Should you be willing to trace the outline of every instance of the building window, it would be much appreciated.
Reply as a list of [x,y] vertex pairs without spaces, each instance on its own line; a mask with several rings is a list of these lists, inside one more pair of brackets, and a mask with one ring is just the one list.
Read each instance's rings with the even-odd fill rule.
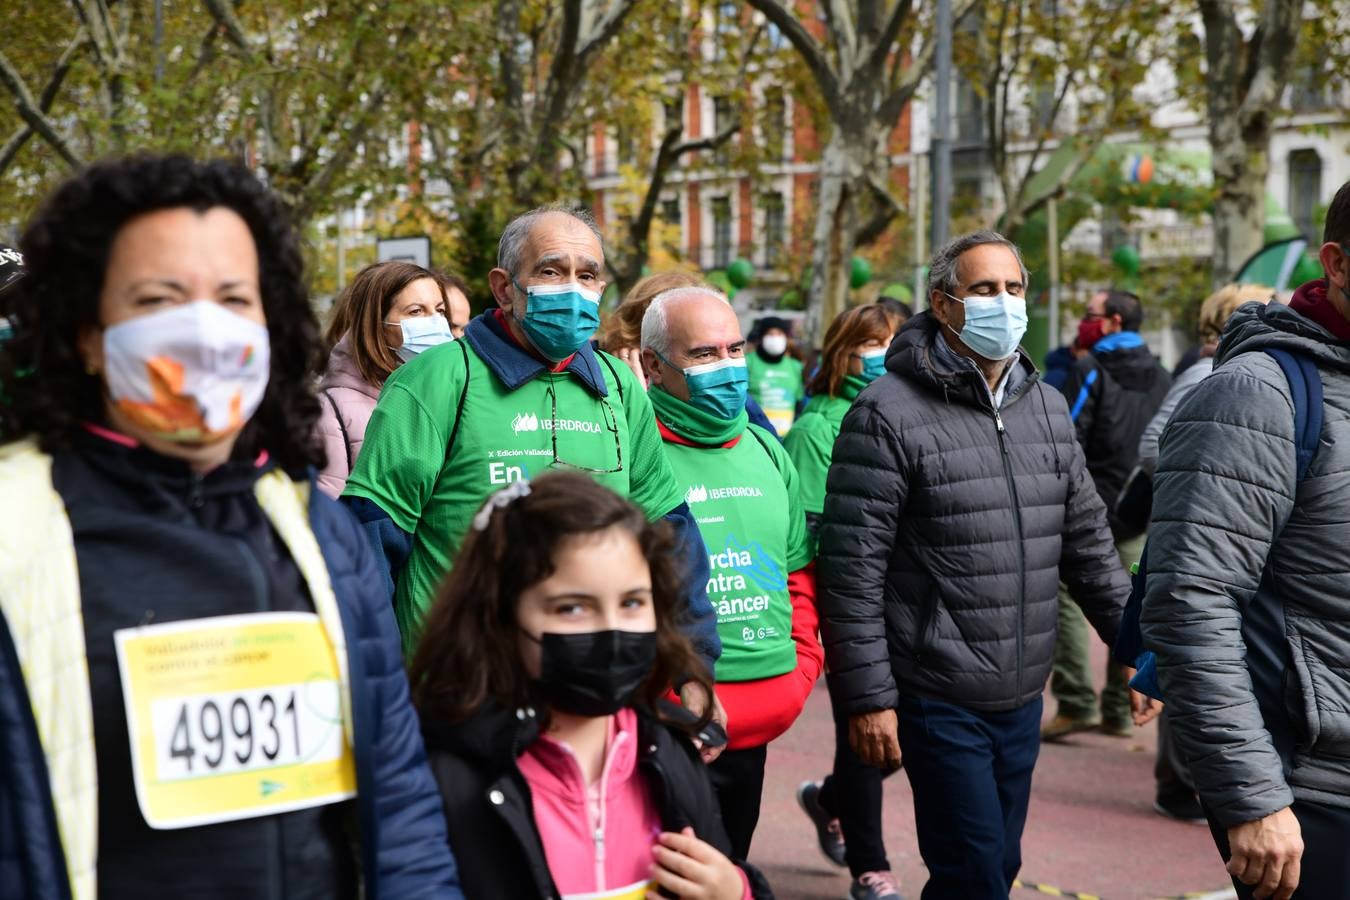
[[764,100],[764,118],[763,127],[764,145],[767,159],[776,163],[784,157],[787,131],[786,114],[786,103],[782,89],[776,89],[766,92]]
[[785,206],[783,194],[769,193],[763,196],[764,225],[763,234],[763,256],[765,268],[776,269],[782,261],[785,238]]
[[[735,112],[734,108],[729,98],[719,97],[714,99],[714,109],[712,135],[715,136],[722,133],[722,131],[731,126]],[[730,139],[718,146],[714,154],[715,162],[719,165],[725,165],[729,159],[729,149],[734,139]]]
[[680,203],[678,199],[672,198],[663,200],[662,199],[659,210],[659,215],[662,222],[666,224],[678,226],[681,222]]
[[953,122],[954,139],[957,143],[968,144],[983,142],[983,113],[981,101],[973,83],[967,78],[958,74],[955,78],[955,96]]
[[1315,219],[1316,209],[1321,200],[1323,163],[1318,153],[1312,149],[1300,149],[1289,153],[1288,212],[1302,235],[1312,243],[1317,243],[1317,223]]
[[720,197],[712,200],[712,211],[714,238],[713,255],[713,268],[724,268],[730,263],[732,256],[732,224],[731,201],[730,197]]

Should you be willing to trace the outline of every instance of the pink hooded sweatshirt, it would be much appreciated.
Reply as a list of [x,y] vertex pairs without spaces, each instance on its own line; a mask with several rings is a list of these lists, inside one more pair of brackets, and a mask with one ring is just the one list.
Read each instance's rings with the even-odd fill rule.
[[350,335],[344,335],[331,352],[325,373],[321,380],[319,399],[321,410],[318,428],[327,458],[326,464],[318,476],[318,487],[334,499],[340,495],[361,448],[369,419],[378,401],[380,386],[371,385],[363,379],[350,353]]
[[[641,898],[656,885],[649,878],[654,859],[652,848],[663,829],[652,793],[637,768],[638,746],[637,715],[630,709],[623,709],[611,719],[610,735],[600,780],[588,786],[579,760],[566,744],[541,735],[518,760],[519,769],[530,787],[534,817],[552,877],[564,900],[579,900],[592,897]],[[744,900],[751,899],[748,881],[742,872]]]

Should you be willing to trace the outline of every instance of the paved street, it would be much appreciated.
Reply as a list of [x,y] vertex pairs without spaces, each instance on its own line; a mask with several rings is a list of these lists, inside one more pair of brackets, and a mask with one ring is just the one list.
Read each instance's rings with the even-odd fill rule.
[[[1229,885],[1206,828],[1169,821],[1152,812],[1155,729],[1150,725],[1130,740],[1095,734],[1078,736],[1063,744],[1044,744],[1038,764],[1023,849],[1022,881],[1052,889],[1036,892],[1027,886],[1013,891],[1013,900],[1064,891],[1114,900],[1148,900],[1220,893]],[[780,898],[798,900],[847,896],[847,873],[829,865],[816,848],[813,831],[795,803],[795,788],[802,779],[821,776],[831,766],[833,735],[827,693],[819,684],[798,724],[770,749],[763,813],[751,859],[766,870]],[[890,861],[901,876],[904,896],[917,899],[926,877],[913,835],[910,787],[902,773],[887,781],[885,831]],[[1053,714],[1047,693],[1046,716]]]

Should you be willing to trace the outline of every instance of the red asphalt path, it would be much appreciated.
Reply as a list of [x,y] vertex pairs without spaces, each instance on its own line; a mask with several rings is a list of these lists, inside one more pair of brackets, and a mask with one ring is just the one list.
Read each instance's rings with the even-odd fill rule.
[[[1013,900],[1064,892],[1116,900],[1150,900],[1221,892],[1230,885],[1206,827],[1167,820],[1152,811],[1155,727],[1150,725],[1128,740],[1097,734],[1079,734],[1060,744],[1044,744],[1036,768],[1023,849],[1022,882],[1042,885],[1052,890],[1013,889]],[[795,791],[802,779],[822,777],[831,767],[834,737],[828,698],[822,681],[795,726],[770,747],[762,814],[750,858],[765,871],[781,900],[847,897],[849,882],[846,871],[832,867],[818,851],[813,830],[795,803]],[[912,900],[918,897],[926,876],[913,834],[912,799],[906,776],[899,772],[886,782],[884,828],[889,860],[901,879],[903,896]],[[1047,692],[1045,717],[1053,715],[1053,702]]]

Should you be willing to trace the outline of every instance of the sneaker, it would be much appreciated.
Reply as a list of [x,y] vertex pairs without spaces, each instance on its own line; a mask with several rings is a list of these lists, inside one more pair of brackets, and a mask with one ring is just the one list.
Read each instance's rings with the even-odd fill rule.
[[1197,798],[1193,795],[1189,795],[1165,800],[1161,797],[1155,800],[1153,807],[1158,814],[1171,819],[1191,824],[1207,824],[1207,819]]
[[874,871],[864,873],[857,878],[850,887],[849,900],[880,900],[880,898],[891,898],[891,900],[902,900],[898,880],[891,871]]
[[1062,714],[1058,714],[1049,722],[1042,726],[1041,735],[1042,741],[1056,741],[1073,734],[1096,729],[1101,726],[1101,719],[1097,717],[1079,718]]
[[829,861],[839,867],[845,867],[845,844],[838,818],[831,816],[821,805],[819,801],[821,782],[807,781],[801,784],[797,792],[798,803],[815,827],[820,850]]

